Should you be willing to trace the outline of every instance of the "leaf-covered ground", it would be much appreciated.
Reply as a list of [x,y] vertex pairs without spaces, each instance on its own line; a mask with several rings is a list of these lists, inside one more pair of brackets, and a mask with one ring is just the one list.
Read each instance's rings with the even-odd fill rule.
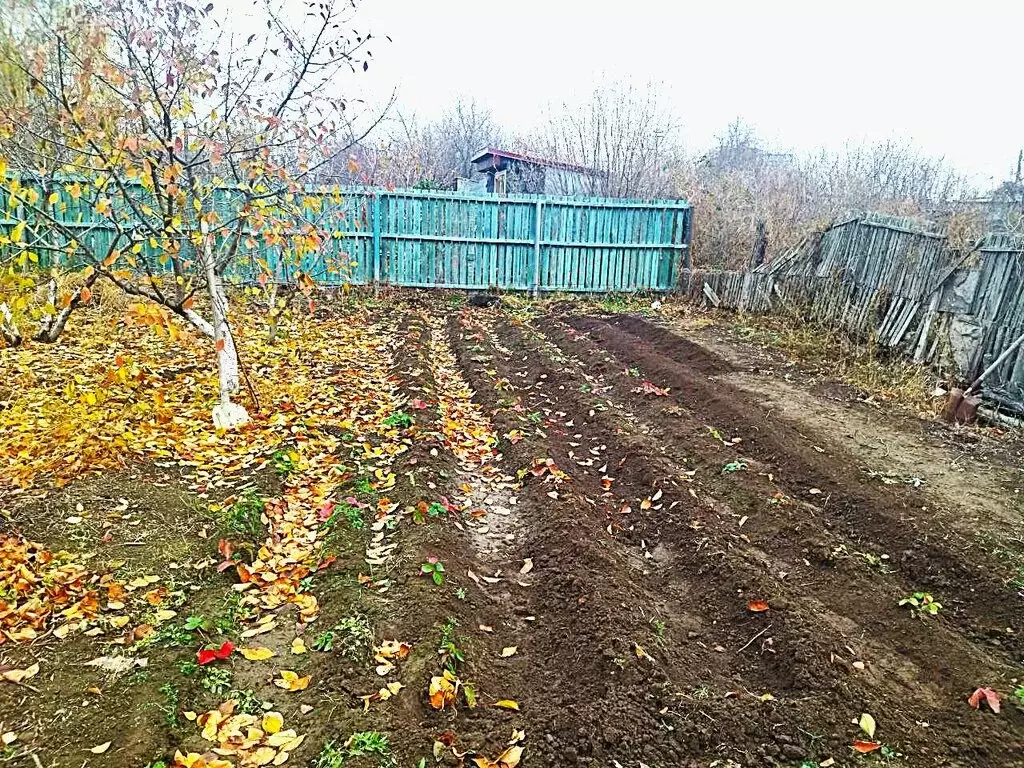
[[[950,459],[938,443],[910,483],[900,462],[869,466],[833,431],[774,401],[765,358],[746,366],[742,349],[727,359],[692,342],[668,310],[649,318],[594,314],[572,304],[473,309],[447,299],[376,302],[352,297],[291,322],[271,345],[257,316],[244,319],[238,331],[253,424],[220,434],[209,424],[216,376],[206,345],[82,311],[60,343],[0,351],[0,761],[29,766],[361,766],[646,766],[1017,765],[1024,731],[1022,680],[1020,510],[1009,488],[997,526],[960,507],[948,481],[929,481]],[[853,411],[845,423],[876,430]]]

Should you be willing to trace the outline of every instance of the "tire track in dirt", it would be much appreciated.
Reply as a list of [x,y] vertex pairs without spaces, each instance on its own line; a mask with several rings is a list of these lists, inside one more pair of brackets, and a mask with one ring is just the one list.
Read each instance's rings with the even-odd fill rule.
[[[805,610],[796,613],[805,613],[808,618],[826,616],[826,627],[821,627],[818,621],[809,622],[798,619],[795,623],[794,630],[797,634],[797,647],[809,645],[813,655],[828,658],[830,643],[822,644],[818,642],[820,635],[827,635],[840,657],[849,655],[843,649],[843,636],[856,638],[855,644],[877,659],[888,656],[890,663],[888,669],[876,670],[891,673],[892,681],[886,675],[876,676],[873,683],[881,688],[877,690],[864,691],[862,685],[852,686],[852,690],[847,690],[838,702],[838,706],[855,707],[854,702],[861,701],[868,705],[882,706],[887,699],[901,701],[909,697],[924,710],[930,710],[941,718],[955,719],[956,715],[949,712],[950,701],[960,701],[960,690],[951,690],[949,685],[935,685],[921,679],[920,669],[930,669],[929,661],[942,655],[943,643],[949,639],[941,637],[930,643],[925,642],[923,652],[915,655],[921,668],[907,668],[901,653],[907,650],[899,640],[892,646],[864,639],[866,632],[858,624],[862,617],[855,604],[847,608],[841,594],[838,602],[832,601],[831,606],[816,599],[813,590],[817,588],[812,583],[810,595],[802,594],[798,589],[792,599]],[[961,638],[953,636],[961,652],[960,661],[971,660],[965,671],[969,674],[1000,666],[969,645],[965,646]],[[807,674],[808,669],[800,669],[796,680],[803,680],[803,686],[830,685],[827,680],[823,680],[820,672]],[[994,723],[985,723],[992,726],[995,732],[990,735],[995,743],[1013,741],[1005,731],[1000,734],[1001,727]],[[855,574],[862,585],[872,589],[876,587],[875,574]],[[583,375],[590,379],[601,368],[591,363],[584,369],[591,373]],[[987,749],[982,746],[979,752],[972,755],[972,759],[986,759]],[[915,725],[912,705],[905,716],[910,726]],[[653,455],[658,456],[657,437],[649,445]],[[571,351],[572,341],[562,338],[562,345]],[[977,684],[958,675],[961,685]],[[657,413],[655,420],[664,422],[667,414]],[[779,591],[793,593],[794,589],[780,585]],[[915,636],[907,642],[920,642],[920,636]],[[697,430],[707,433],[702,425],[697,425]],[[850,616],[843,615],[844,610],[849,613],[853,609]],[[800,552],[796,551],[793,555],[799,558]],[[761,496],[762,505],[767,496]],[[658,432],[644,427],[645,431]],[[939,655],[934,656],[928,651],[933,651]],[[820,587],[828,586],[822,581]],[[927,689],[932,689],[930,697]],[[807,608],[815,609],[808,613]],[[731,567],[736,561],[730,561]],[[955,728],[957,723],[950,723]]]

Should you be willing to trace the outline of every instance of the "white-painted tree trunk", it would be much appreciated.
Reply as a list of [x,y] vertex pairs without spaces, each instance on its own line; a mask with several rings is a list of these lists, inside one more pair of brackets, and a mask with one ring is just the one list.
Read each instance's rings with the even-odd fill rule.
[[203,257],[212,311],[212,324],[213,336],[217,349],[217,360],[219,379],[219,404],[213,408],[213,420],[216,427],[228,429],[241,425],[250,420],[248,414],[243,405],[232,402],[231,397],[240,391],[240,370],[237,352],[228,321],[228,301],[219,276],[216,272],[215,261],[208,244],[204,244]]
[[7,345],[13,347],[19,346],[22,341],[22,335],[17,325],[14,320],[12,312],[6,303],[0,301],[0,329]]

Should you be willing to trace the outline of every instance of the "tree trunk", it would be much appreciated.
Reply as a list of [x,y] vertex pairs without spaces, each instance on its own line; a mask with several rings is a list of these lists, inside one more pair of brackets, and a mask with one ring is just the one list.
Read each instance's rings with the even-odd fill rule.
[[219,428],[232,428],[245,423],[250,419],[243,405],[232,402],[231,397],[240,391],[240,369],[237,351],[228,321],[228,300],[219,276],[216,271],[214,258],[208,243],[205,243],[203,257],[212,310],[212,328],[217,351],[217,360],[219,380],[219,403],[213,410],[214,425]]
[[3,337],[5,342],[8,347],[17,347],[22,343],[23,338],[14,320],[10,309],[6,303],[0,301],[0,333]]

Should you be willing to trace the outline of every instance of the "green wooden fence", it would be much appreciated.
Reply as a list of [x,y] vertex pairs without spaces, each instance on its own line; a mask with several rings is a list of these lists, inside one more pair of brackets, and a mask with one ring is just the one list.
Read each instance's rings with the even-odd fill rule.
[[[321,195],[324,208],[309,215],[333,234],[320,252],[305,258],[301,268],[322,285],[387,283],[398,286],[451,288],[589,292],[646,290],[665,291],[674,287],[679,267],[687,265],[691,228],[691,208],[680,200],[628,200],[578,197],[520,196],[497,197],[433,191],[391,191],[361,188]],[[93,210],[71,200],[60,189],[65,211],[60,217],[101,249],[115,234]],[[264,260],[277,275],[276,251],[262,247],[231,271],[236,280],[247,281],[253,277],[254,256]],[[16,223],[0,209],[0,229],[9,229]],[[231,192],[226,189],[217,207],[231,208]]]
[[679,265],[686,262],[691,230],[691,211],[687,202],[667,200],[650,201],[536,196],[482,197],[444,192],[359,190],[345,192],[342,220],[347,226],[333,245],[355,264],[344,277],[330,273],[326,261],[316,256],[308,258],[303,268],[320,283],[331,284],[342,280],[359,284],[379,282],[402,286],[447,288],[558,291],[604,291],[669,290],[674,286]]

